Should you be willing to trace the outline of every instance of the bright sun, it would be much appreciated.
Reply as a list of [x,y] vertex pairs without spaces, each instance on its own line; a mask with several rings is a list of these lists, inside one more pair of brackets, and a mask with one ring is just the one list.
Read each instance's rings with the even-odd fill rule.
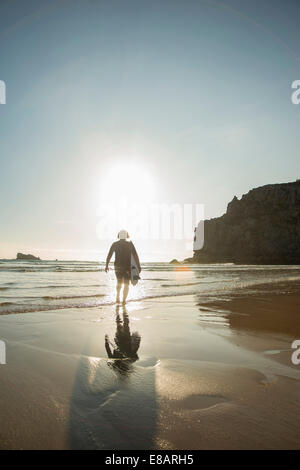
[[110,169],[108,173],[104,177],[101,186],[101,200],[117,203],[123,200],[125,200],[130,203],[141,203],[149,202],[153,199],[155,192],[153,179],[150,173],[148,172],[142,167],[132,163],[120,164]]
[[149,229],[149,212],[157,197],[157,187],[154,183],[153,177],[146,167],[128,160],[125,164],[123,159],[119,164],[112,166],[105,172],[104,171],[100,183],[100,188],[97,211],[99,217],[99,221],[97,225],[97,233],[99,238],[104,239],[110,239],[115,237],[119,229],[124,228],[136,237],[141,236]]

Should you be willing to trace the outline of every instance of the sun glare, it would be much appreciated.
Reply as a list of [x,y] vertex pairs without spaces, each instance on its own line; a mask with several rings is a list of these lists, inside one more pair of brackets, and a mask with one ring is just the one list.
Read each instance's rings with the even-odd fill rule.
[[153,199],[155,192],[153,179],[150,173],[146,171],[143,167],[130,163],[128,164],[120,164],[110,169],[103,179],[101,186],[101,200],[116,203],[125,200],[129,203],[144,203],[149,202]]

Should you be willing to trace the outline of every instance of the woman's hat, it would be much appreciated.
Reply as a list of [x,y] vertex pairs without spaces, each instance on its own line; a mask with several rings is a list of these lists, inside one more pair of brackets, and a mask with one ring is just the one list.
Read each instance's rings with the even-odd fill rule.
[[120,230],[118,234],[118,238],[120,239],[124,239],[129,238],[129,235],[127,231],[125,230]]

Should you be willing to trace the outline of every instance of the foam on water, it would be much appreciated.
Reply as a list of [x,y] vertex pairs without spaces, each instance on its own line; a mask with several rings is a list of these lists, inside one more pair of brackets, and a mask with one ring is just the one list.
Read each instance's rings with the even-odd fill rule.
[[[104,263],[75,261],[31,261],[0,260],[0,314],[21,313],[71,308],[89,308],[112,304],[115,297],[115,277],[112,269],[106,274],[104,270]],[[266,292],[286,292],[286,283],[300,280],[300,266],[265,266],[224,264],[202,265],[190,265],[182,269],[168,263],[144,263],[142,267],[141,280],[136,287],[131,287],[128,300],[133,301],[195,294],[200,295],[202,301],[221,298],[227,295],[238,295],[240,289],[246,289],[251,294],[255,294],[259,286],[263,285]]]

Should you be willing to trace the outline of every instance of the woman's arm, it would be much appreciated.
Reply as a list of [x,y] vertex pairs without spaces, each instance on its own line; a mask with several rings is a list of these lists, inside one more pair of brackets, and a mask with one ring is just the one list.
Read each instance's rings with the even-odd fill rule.
[[107,273],[108,269],[108,266],[112,256],[114,252],[115,246],[114,248],[114,243],[113,243],[110,248],[109,252],[106,259],[106,265],[105,270]]

